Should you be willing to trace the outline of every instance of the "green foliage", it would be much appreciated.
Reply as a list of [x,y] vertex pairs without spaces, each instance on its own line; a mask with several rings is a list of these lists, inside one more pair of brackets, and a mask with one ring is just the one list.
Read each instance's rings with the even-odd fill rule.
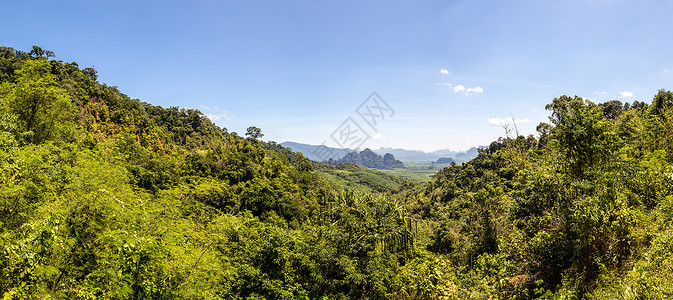
[[609,132],[607,123],[603,120],[601,110],[592,103],[586,102],[580,97],[571,98],[564,96],[553,100],[555,101],[546,107],[553,112],[551,120],[554,126],[555,140],[558,150],[564,157],[568,171],[576,177],[586,176],[585,172],[595,166],[601,164],[605,165],[612,146],[615,141]]
[[262,137],[263,137],[264,134],[261,133],[261,129],[254,126],[252,126],[247,128],[247,131],[245,135],[246,135],[248,139],[252,140],[256,140]]
[[24,60],[28,59],[28,54],[24,52],[16,50],[10,47],[0,46],[0,84],[7,81],[11,80],[16,70],[20,69],[22,65]]
[[275,143],[260,141],[261,131],[251,126],[247,140],[216,126],[197,110],[158,107],[129,98],[115,88],[98,83],[96,70],[54,60],[52,52],[35,47],[27,53],[0,46],[0,292],[4,299],[439,299],[672,298],[673,216],[673,99],[671,92],[660,90],[650,105],[637,101],[632,104],[611,101],[597,105],[578,97],[559,96],[547,107],[551,112],[550,122],[537,126],[541,136],[499,139],[463,165],[452,164],[436,173],[427,184],[414,183],[398,177],[349,164],[333,166],[314,162]]
[[414,221],[408,217],[405,208],[395,200],[384,196],[375,197],[369,194],[361,195],[350,192],[341,192],[331,201],[327,203],[325,211],[321,213],[321,222],[331,224],[349,234],[347,239],[338,241],[339,246],[347,252],[357,256],[363,256],[372,251],[380,252],[386,250],[393,252],[401,252],[410,253],[414,247]]
[[[660,91],[650,106],[637,102],[633,106],[615,101],[597,105],[578,97],[559,97],[546,107],[552,112],[550,123],[537,126],[541,134],[539,140],[528,138],[502,139],[481,152],[477,158],[465,164],[450,166],[437,173],[425,187],[414,187],[403,191],[398,196],[406,201],[412,215],[428,221],[421,231],[427,233],[420,243],[433,252],[448,257],[459,268],[455,291],[463,297],[500,298],[621,298],[625,292],[630,297],[667,298],[670,292],[664,283],[670,275],[671,269],[655,267],[668,264],[663,258],[670,256],[665,240],[669,228],[658,220],[670,220],[660,214],[671,194],[671,169],[668,138],[672,111],[669,92]],[[497,263],[483,265],[484,258],[497,259]]]
[[317,173],[325,179],[334,190],[349,190],[367,193],[384,192],[392,192],[398,189],[405,184],[411,184],[409,181],[397,176],[387,174],[381,171],[368,169],[351,163],[340,164],[335,166],[318,163],[315,168]]
[[2,100],[0,106],[7,115],[16,116],[16,127],[13,133],[22,140],[29,143],[39,143],[56,138],[65,138],[70,126],[70,122],[73,117],[74,109],[70,100],[63,89],[56,86],[56,77],[49,73],[50,65],[46,59],[27,60],[20,69],[16,71],[15,83],[5,82],[0,87],[0,96]]
[[313,171],[314,167],[314,163],[319,164],[321,163],[313,162],[305,157],[302,153],[298,152],[294,152],[290,149],[282,146],[282,145],[272,141],[268,142],[261,142],[263,146],[266,150],[275,152],[284,156],[293,167],[299,171]]

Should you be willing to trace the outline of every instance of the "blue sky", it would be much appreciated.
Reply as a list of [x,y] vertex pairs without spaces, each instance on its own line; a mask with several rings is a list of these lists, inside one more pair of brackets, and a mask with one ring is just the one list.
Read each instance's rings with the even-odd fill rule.
[[602,102],[613,99],[650,102],[658,89],[673,89],[673,1],[393,1],[0,1],[3,14],[0,44],[25,51],[36,45],[55,52],[56,59],[98,69],[99,81],[118,87],[129,96],[157,105],[199,108],[217,124],[242,134],[249,125],[259,126],[267,139],[339,146],[330,136],[350,117],[363,124],[356,110],[374,90],[395,111],[372,127],[362,127],[370,136],[360,147],[388,147],[426,150],[447,149],[460,150],[489,143],[505,133],[498,124],[514,117],[522,134],[535,133],[535,126],[548,118],[543,106],[559,95],[576,95]]

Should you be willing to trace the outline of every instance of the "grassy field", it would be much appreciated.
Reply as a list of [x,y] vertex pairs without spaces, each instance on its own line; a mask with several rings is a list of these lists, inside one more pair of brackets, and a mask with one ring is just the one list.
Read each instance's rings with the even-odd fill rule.
[[433,164],[429,161],[421,161],[419,162],[404,162],[404,168],[397,168],[389,170],[378,170],[380,171],[389,174],[402,177],[419,183],[423,183],[427,182],[431,180],[431,176],[435,174],[440,170],[448,165],[439,165]]

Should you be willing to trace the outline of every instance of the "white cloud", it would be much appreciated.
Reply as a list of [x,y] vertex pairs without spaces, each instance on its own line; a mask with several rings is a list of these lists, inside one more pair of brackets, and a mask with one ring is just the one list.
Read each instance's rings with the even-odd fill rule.
[[214,122],[218,120],[231,120],[233,116],[227,112],[219,109],[217,106],[211,107],[204,105],[198,105],[198,106],[204,115],[212,121]]
[[465,92],[465,95],[468,96],[474,94],[476,94],[483,93],[484,89],[479,86],[474,87],[470,88],[467,88],[463,85],[455,85],[453,89],[455,93],[461,92]]
[[623,91],[618,93],[623,97],[632,97],[635,95],[631,92],[627,91]]
[[473,87],[469,88],[461,84],[455,86],[451,83],[445,82],[443,83],[438,83],[435,85],[445,87],[452,88],[454,93],[464,92],[466,96],[469,96],[475,94],[483,93],[484,91],[482,87],[478,86]]
[[449,73],[449,71],[443,68],[441,70],[440,68],[440,73],[446,75],[450,74]]
[[482,88],[479,86],[472,88],[468,88],[466,91],[466,95],[473,94],[483,93],[483,88]]
[[217,114],[206,114],[204,115],[210,119],[210,120],[214,122],[221,119],[224,120],[231,120],[232,116],[225,112]]
[[488,118],[488,123],[494,125],[499,125],[513,123],[521,124],[524,123],[529,123],[532,121],[529,119],[522,119],[502,118],[495,117],[493,118]]

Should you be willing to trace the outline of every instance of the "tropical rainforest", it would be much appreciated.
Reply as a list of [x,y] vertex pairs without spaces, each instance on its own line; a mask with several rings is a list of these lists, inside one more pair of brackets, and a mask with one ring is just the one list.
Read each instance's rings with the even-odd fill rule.
[[480,151],[476,159],[442,169],[425,185],[347,163],[335,166],[312,161],[274,142],[263,142],[261,129],[251,126],[244,137],[215,125],[198,110],[173,107],[165,108],[129,98],[115,87],[97,82],[97,70],[54,59],[54,53],[36,46],[27,52],[0,46],[0,294],[5,299],[534,299],[657,299],[673,297],[673,93],[661,89],[649,103],[612,101],[596,104],[577,96],[561,96],[548,103],[549,123],[540,123],[537,136],[504,136]]

